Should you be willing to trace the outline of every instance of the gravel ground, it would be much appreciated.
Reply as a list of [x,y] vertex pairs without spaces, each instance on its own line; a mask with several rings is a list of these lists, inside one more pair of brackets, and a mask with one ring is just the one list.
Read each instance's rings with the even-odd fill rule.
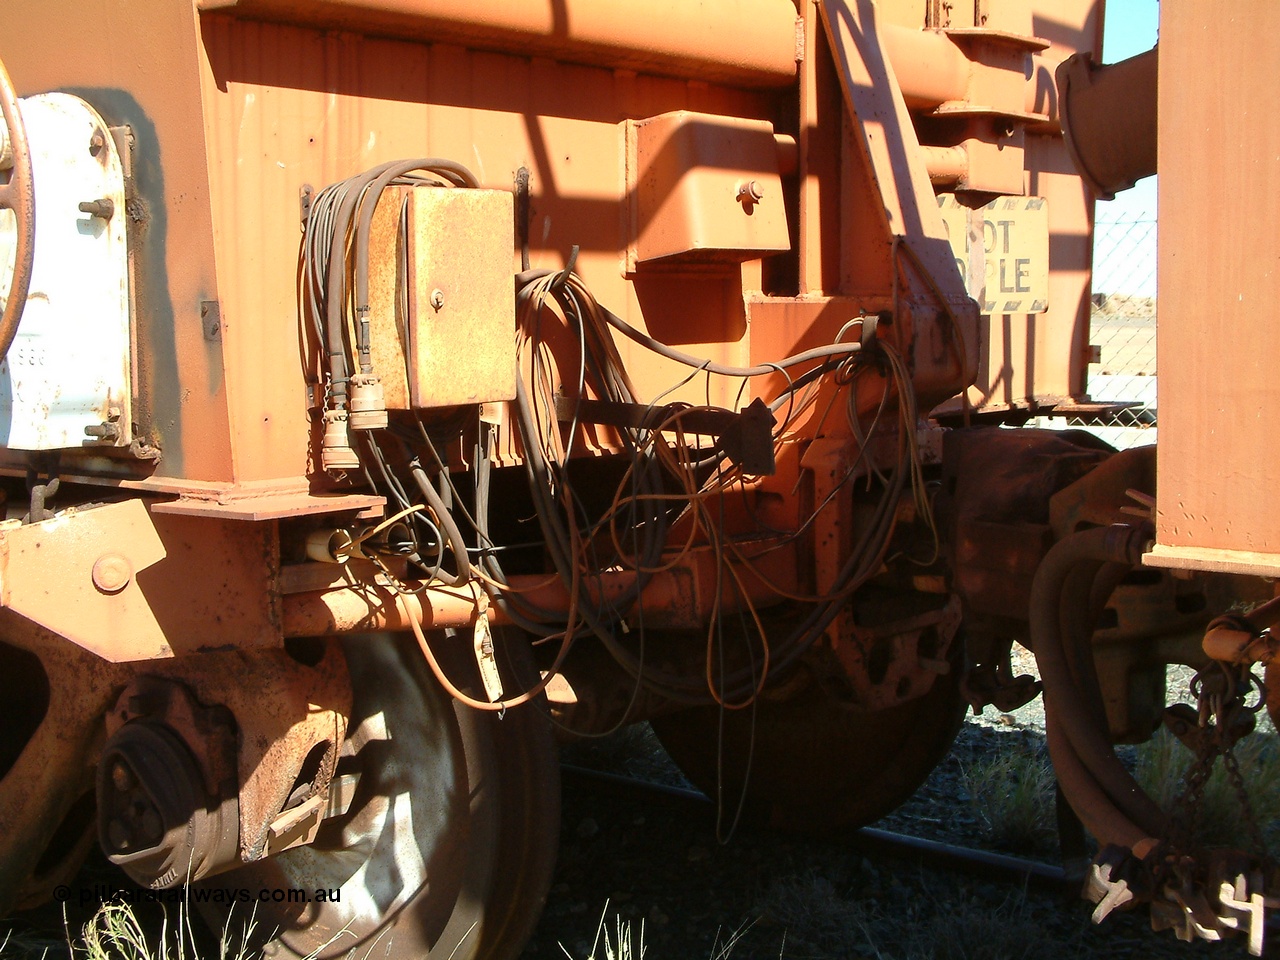
[[[1091,906],[1069,892],[929,868],[910,856],[869,859],[839,836],[814,840],[743,829],[726,845],[717,844],[713,807],[699,814],[648,795],[624,795],[573,782],[565,787],[560,865],[543,919],[524,958],[606,958],[600,927],[616,934],[619,919],[630,933],[632,956],[638,958],[642,930],[646,957],[721,960],[825,958],[1035,960],[1105,956],[1113,958],[1245,957],[1242,942],[1181,944],[1170,932],[1152,933],[1144,910],[1112,915],[1101,927],[1090,923]],[[1002,832],[1011,786],[992,773],[1002,758],[1021,758],[1012,770],[1046,770],[1042,703],[1038,700],[1015,712],[968,718],[951,753],[910,801],[876,826],[929,839],[1059,863],[1051,775],[1032,775],[1021,826]],[[684,782],[644,724],[602,742],[565,747],[564,760],[660,783]]]

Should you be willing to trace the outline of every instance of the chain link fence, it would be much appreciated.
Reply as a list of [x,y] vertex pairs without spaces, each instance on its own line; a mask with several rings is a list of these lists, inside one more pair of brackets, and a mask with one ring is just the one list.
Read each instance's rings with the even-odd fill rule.
[[1087,388],[1091,401],[1121,405],[1085,425],[1120,450],[1156,442],[1157,400],[1156,329],[1156,219],[1154,215],[1111,215],[1101,205],[1095,225],[1093,301],[1089,342],[1096,348],[1097,362],[1090,365]]
[[1119,449],[1156,443],[1157,410],[1156,321],[1156,275],[1157,267],[1156,218],[1154,214],[1110,213],[1100,204],[1095,223],[1093,290],[1089,343],[1095,348],[1096,361],[1090,364],[1086,390],[1091,401],[1111,407],[1091,416],[1040,418],[1037,424],[1050,427],[1084,427]]

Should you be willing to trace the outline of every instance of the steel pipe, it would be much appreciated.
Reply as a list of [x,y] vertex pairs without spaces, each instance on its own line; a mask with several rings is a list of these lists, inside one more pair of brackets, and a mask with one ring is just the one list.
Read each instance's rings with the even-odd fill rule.
[[1113,65],[1096,65],[1087,54],[1077,54],[1060,63],[1056,75],[1059,91],[1061,126],[1074,164],[1099,199],[1114,199],[1115,193],[1132,187],[1138,180],[1157,173],[1157,87],[1158,53],[1156,48]]
[[[474,622],[483,591],[478,585],[413,584],[417,592],[404,595],[402,605],[394,588],[363,580],[357,586],[333,584],[283,595],[283,630],[286,637],[320,636],[411,628],[405,610],[426,630],[469,626]],[[740,585],[729,577],[721,578],[718,602],[715,593],[717,556],[709,547],[692,549],[686,562],[646,577],[640,597],[646,626],[671,629],[701,629],[717,609],[724,615],[744,609],[748,599],[757,610],[782,601],[774,586],[794,591],[794,553],[784,549],[755,558],[754,573],[743,569]],[[606,571],[580,584],[579,608],[627,610],[634,602],[636,572],[626,570]],[[563,617],[571,606],[569,591],[560,577],[541,575],[510,576],[509,586],[522,602],[515,605],[517,614],[523,605]],[[487,605],[487,616],[492,623],[506,624],[514,622],[496,603]]]
[[[284,637],[322,636],[387,630],[404,632],[410,629],[409,616],[413,616],[425,630],[467,626],[475,620],[477,603],[474,593],[468,589],[431,586],[416,594],[399,595],[390,587],[368,586],[361,589],[346,588],[291,594],[282,598],[282,621]],[[495,607],[489,607],[490,621],[498,622],[498,613]]]
[[883,23],[878,25],[879,34],[908,107],[914,109],[934,108],[945,102],[963,100],[967,93],[971,64],[961,49],[944,34],[937,31],[914,29],[905,26]]
[[[975,65],[960,47],[943,32],[917,29],[886,23],[877,27],[905,102],[910,109],[928,111],[946,103],[966,100]],[[1052,124],[1058,120],[1058,101],[1051,79],[1058,62],[1039,54],[1031,54],[1023,107],[1027,112],[1045,115]]]
[[200,12],[226,11],[235,16],[325,28],[348,29],[531,56],[549,57],[567,62],[761,86],[783,86],[796,82],[797,12],[792,0],[740,0],[723,5],[670,0],[494,0],[480,3],[465,0],[197,0]]
[[924,157],[930,180],[935,186],[944,185],[953,185],[964,179],[968,173],[968,154],[963,146],[946,147],[930,146],[921,146],[921,151]]

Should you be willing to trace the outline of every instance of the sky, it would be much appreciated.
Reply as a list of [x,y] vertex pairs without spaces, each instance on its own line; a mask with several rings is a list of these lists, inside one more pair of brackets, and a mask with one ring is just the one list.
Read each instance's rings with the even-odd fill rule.
[[[1130,190],[1119,192],[1114,200],[1097,202],[1095,214],[1094,291],[1151,297],[1156,293],[1156,243],[1157,177],[1153,176],[1140,181]],[[1106,7],[1104,21],[1103,62],[1113,63],[1149,50],[1156,43],[1158,22],[1158,0],[1111,0]]]

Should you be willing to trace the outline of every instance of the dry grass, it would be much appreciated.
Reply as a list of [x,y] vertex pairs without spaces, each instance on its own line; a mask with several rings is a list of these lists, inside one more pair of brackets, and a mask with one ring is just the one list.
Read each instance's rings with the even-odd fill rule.
[[[158,915],[142,917],[128,902],[114,901],[102,904],[76,935],[64,915],[63,940],[12,931],[0,935],[0,958],[7,960],[262,960],[262,952],[251,945],[256,926],[254,913],[245,922],[227,923],[215,944],[200,943],[193,926],[189,903],[180,903],[175,921],[162,905]],[[347,933],[343,929],[305,960],[316,960]],[[376,942],[364,954],[353,949],[344,955],[344,960],[370,960],[378,946]],[[603,955],[599,960],[642,960],[642,952]]]
[[[581,960],[643,960],[646,954],[644,939],[644,923],[641,919],[638,937],[633,938],[633,930],[631,922],[615,914],[615,925],[611,936],[608,921],[609,903],[606,901],[589,955]],[[560,943],[560,948],[568,960],[576,960],[566,947]]]
[[1014,742],[1005,746],[993,756],[976,762],[964,769],[964,778],[972,812],[987,839],[993,846],[1022,854],[1034,852],[1051,853],[1056,852],[1055,779],[1050,762],[1043,748]]
[[[632,922],[618,914],[614,915],[614,926],[611,933],[608,923],[609,905],[606,901],[589,954],[581,960],[642,960],[647,954],[647,947],[644,941],[645,925],[641,919],[638,936],[633,937],[634,929]],[[727,935],[718,930],[711,949],[710,960],[731,960],[734,949],[755,923],[751,921],[740,926]],[[577,960],[562,943],[558,945],[568,960]]]
[[[1280,837],[1280,739],[1269,723],[1239,741],[1234,751],[1254,816],[1271,848],[1275,849]],[[1136,775],[1143,787],[1166,810],[1174,810],[1193,759],[1192,753],[1167,730],[1160,729],[1150,741],[1138,748]],[[1251,842],[1235,789],[1231,784],[1223,763],[1219,759],[1206,785],[1195,833],[1199,842],[1212,846],[1249,847]]]

